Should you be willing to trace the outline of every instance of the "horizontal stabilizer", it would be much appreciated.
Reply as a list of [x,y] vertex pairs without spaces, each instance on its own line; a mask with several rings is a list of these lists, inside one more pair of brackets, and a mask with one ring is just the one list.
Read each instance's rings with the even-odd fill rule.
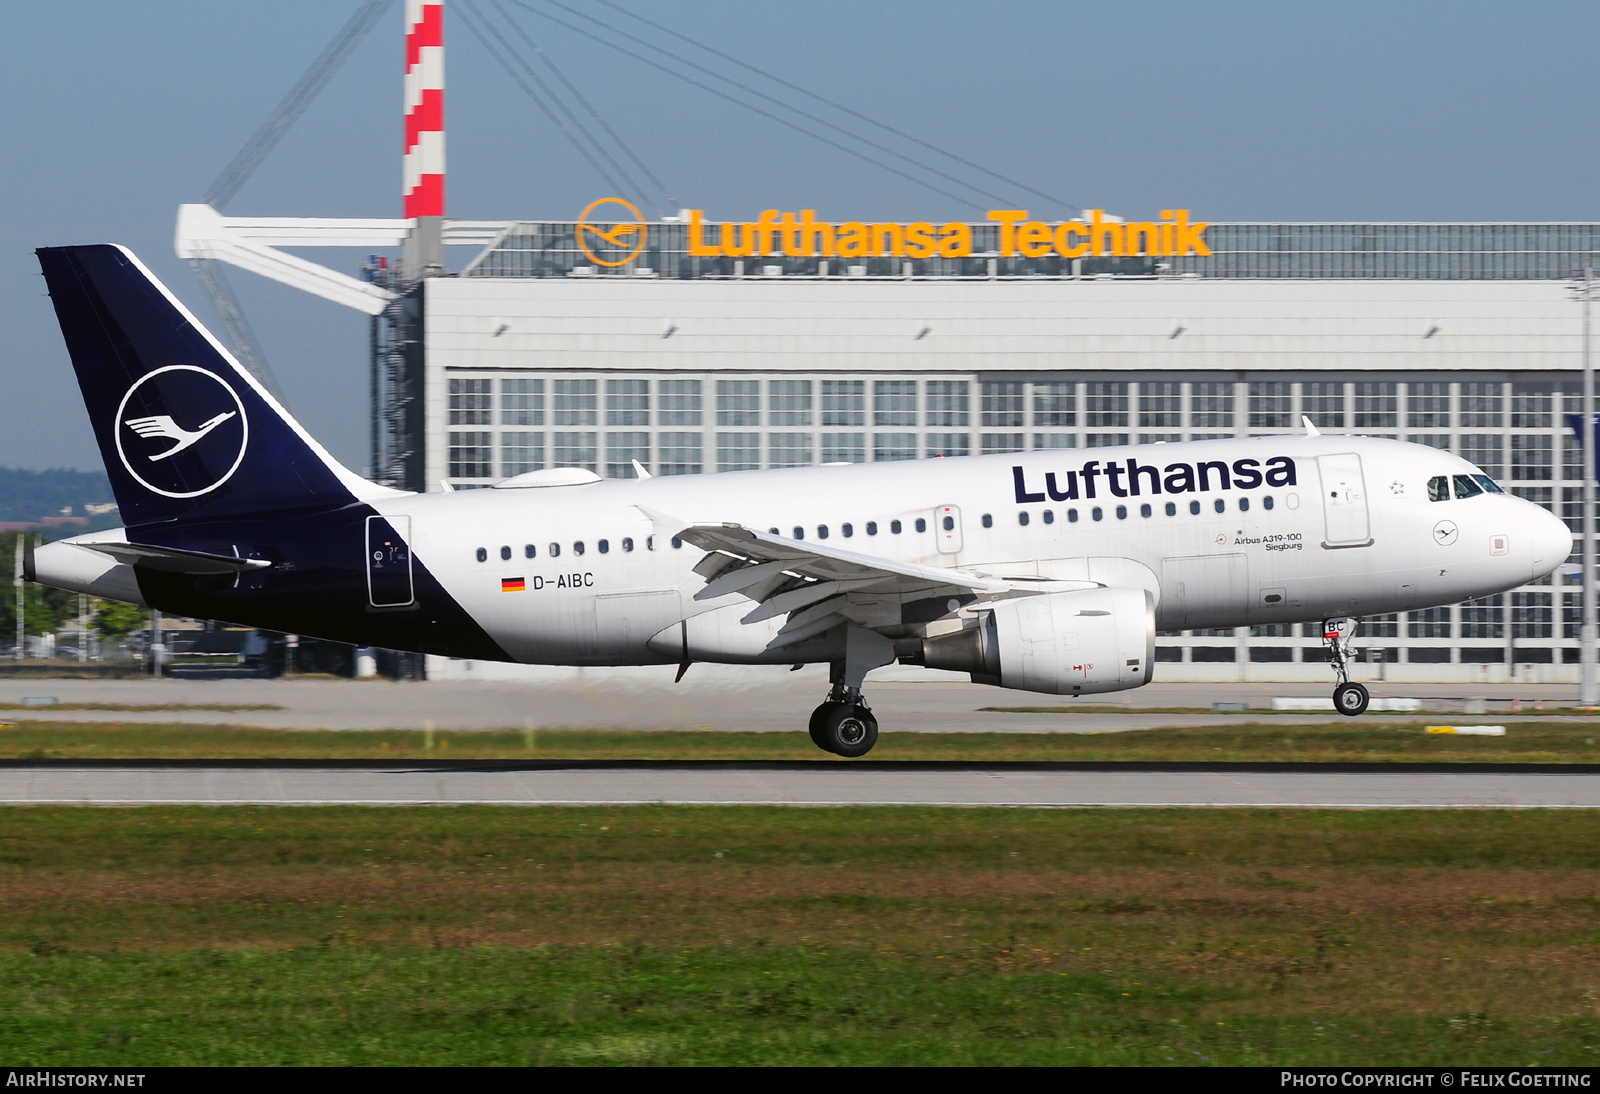
[[233,574],[270,567],[271,563],[265,559],[243,558],[143,544],[114,542],[90,542],[74,541],[74,545],[108,555],[122,563],[153,571],[194,575],[210,575]]

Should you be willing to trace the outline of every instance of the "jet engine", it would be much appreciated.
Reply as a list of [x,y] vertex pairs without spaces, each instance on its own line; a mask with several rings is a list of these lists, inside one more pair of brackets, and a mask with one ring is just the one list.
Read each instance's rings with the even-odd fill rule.
[[1150,682],[1154,668],[1155,604],[1151,593],[1143,589],[1112,587],[1034,595],[1001,601],[978,614],[974,624],[960,631],[921,640],[919,649],[901,661],[971,674],[973,681],[1007,688],[1055,694],[1091,694],[1136,688]]

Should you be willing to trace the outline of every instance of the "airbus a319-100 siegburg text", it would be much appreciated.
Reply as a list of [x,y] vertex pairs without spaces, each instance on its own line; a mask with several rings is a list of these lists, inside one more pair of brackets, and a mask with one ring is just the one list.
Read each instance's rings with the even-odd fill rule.
[[1343,714],[1364,712],[1368,693],[1347,674],[1356,617],[1417,609],[1498,593],[1550,573],[1567,559],[1573,539],[1564,523],[1539,506],[1508,494],[1478,468],[1449,453],[1396,440],[1316,433],[1161,444],[682,476],[603,480],[585,468],[538,469],[475,491],[412,493],[371,483],[337,463],[126,248],[103,245],[41,249],[38,255],[126,527],[47,543],[28,556],[27,577],[45,584],[176,613],[345,642],[464,658],[555,665],[830,664],[832,689],[809,720],[818,747],[848,757],[868,753],[879,731],[861,690],[870,671],[895,661],[966,673],[977,683],[1073,697],[1140,687],[1153,678],[1156,630],[1323,622]]

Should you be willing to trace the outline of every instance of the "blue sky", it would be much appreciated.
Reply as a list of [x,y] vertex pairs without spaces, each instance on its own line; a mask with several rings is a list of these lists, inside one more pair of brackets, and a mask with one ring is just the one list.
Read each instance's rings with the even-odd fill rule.
[[[618,0],[624,7],[1078,206],[1149,216],[1178,204],[1209,220],[1600,220],[1594,60],[1600,5],[1567,3],[976,3],[812,0],[801,4]],[[0,77],[9,108],[0,225],[0,466],[97,468],[99,459],[31,249],[40,245],[113,241],[130,245],[208,323],[211,306],[171,246],[176,205],[196,200],[347,17],[356,1],[255,4],[59,0],[8,11],[9,60]],[[979,218],[985,203],[964,204],[841,154],[506,3],[532,35],[683,204],[741,220],[767,208],[816,208],[825,220]],[[401,8],[397,3],[226,211],[264,215],[399,216]],[[608,189],[452,15],[447,16],[449,214],[466,218],[569,217]],[[293,411],[342,459],[363,470],[366,450],[366,317],[235,270],[231,277]],[[591,4],[587,11],[665,42],[613,10]],[[323,251],[316,258],[353,270],[357,255]]]

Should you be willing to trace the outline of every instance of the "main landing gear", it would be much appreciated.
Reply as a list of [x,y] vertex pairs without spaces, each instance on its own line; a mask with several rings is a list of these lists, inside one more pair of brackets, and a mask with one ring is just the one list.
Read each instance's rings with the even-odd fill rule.
[[876,745],[879,725],[862,695],[861,686],[868,671],[894,660],[894,642],[872,631],[852,624],[847,627],[845,638],[845,659],[830,663],[831,690],[828,697],[811,715],[809,725],[811,739],[820,749],[848,758],[862,757]]
[[1359,621],[1348,617],[1338,617],[1326,621],[1324,625],[1324,638],[1330,648],[1330,662],[1339,681],[1333,692],[1334,708],[1342,715],[1354,717],[1366,712],[1370,699],[1369,692],[1361,683],[1350,682],[1348,669],[1351,652],[1351,644]]

